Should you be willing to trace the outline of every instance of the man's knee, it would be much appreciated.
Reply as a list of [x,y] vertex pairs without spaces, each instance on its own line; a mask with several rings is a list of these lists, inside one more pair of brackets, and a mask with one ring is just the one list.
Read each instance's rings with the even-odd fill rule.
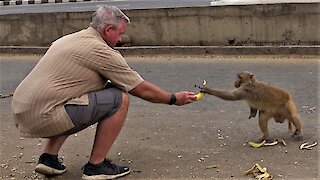
[[122,105],[120,106],[123,106],[128,107],[129,103],[129,97],[128,93],[124,92],[122,92]]

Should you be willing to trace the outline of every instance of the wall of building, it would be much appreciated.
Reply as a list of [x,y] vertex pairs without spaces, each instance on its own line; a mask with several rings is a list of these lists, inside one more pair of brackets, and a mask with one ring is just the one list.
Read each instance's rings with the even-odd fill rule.
[[[257,5],[225,6],[198,7],[192,8],[153,9],[147,10],[125,10],[124,12],[131,18],[132,22],[128,28],[125,35],[125,46],[132,46],[166,45],[215,46],[244,45],[320,45],[319,21],[320,17],[320,3],[303,3],[301,4],[279,4]],[[87,12],[73,13],[53,13],[31,14],[0,15],[0,20],[1,24],[0,29],[0,46],[49,46],[51,42],[62,36],[88,27],[92,12]]]

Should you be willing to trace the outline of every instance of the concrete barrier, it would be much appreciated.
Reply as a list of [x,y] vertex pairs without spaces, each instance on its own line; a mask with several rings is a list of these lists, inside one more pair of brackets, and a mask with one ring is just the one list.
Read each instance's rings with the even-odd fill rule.
[[93,1],[98,1],[96,0],[3,0],[5,1],[0,1],[0,6],[7,6],[22,5],[35,4],[39,4],[56,3],[71,3],[76,2]]
[[[320,17],[320,3],[300,3],[298,4],[276,4],[260,5],[220,6],[185,8],[163,9],[135,10],[124,10],[127,15],[131,18],[132,22],[126,33],[127,39],[124,45],[127,46],[262,46],[305,45],[309,46],[316,45],[320,45],[319,21]],[[62,36],[82,29],[88,26],[92,12],[70,13],[65,12],[63,13],[23,14],[7,15],[1,15],[0,20],[1,24],[0,29],[0,46],[50,46],[51,42]]]

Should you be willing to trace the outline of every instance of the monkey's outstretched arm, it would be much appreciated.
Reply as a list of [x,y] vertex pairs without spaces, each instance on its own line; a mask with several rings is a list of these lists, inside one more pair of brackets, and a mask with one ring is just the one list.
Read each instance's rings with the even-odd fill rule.
[[246,92],[245,94],[244,90],[239,89],[235,89],[231,91],[222,90],[210,88],[206,86],[204,86],[201,91],[206,93],[217,97],[222,99],[232,101],[241,100],[245,98],[246,96]]

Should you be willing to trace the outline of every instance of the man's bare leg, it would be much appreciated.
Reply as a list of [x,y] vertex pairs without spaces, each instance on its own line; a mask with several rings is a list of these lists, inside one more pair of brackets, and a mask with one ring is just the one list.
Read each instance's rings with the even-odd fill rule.
[[129,102],[129,98],[127,93],[122,93],[122,103],[118,111],[112,116],[98,123],[94,142],[93,147],[89,161],[92,164],[98,164],[102,162],[105,158],[108,152],[118,135],[123,125],[127,115]]
[[57,155],[62,145],[65,141],[67,139],[68,135],[63,135],[65,136],[60,136],[52,137],[47,140],[46,145],[44,151],[44,153],[47,153],[53,155]]
[[46,175],[58,175],[62,174],[67,171],[66,167],[64,166],[62,162],[58,160],[58,153],[63,143],[64,143],[68,136],[64,135],[65,136],[58,136],[52,137],[48,139],[45,147],[44,152],[39,158],[38,164],[35,169],[36,172]]

